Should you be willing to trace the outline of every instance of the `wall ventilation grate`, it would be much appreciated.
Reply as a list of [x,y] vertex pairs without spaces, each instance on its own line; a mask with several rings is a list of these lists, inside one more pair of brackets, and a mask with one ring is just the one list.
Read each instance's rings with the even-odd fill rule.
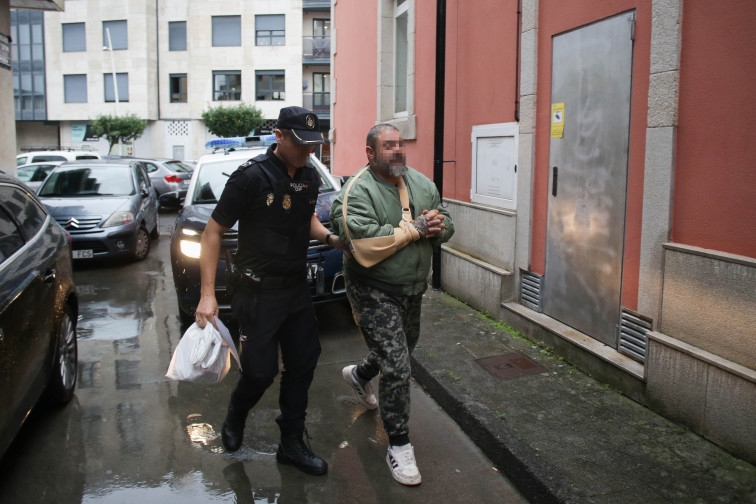
[[520,304],[536,311],[541,312],[542,310],[542,293],[543,277],[530,271],[521,270]]
[[646,334],[653,329],[653,324],[652,320],[622,306],[619,331],[619,352],[641,362],[645,362],[647,342]]

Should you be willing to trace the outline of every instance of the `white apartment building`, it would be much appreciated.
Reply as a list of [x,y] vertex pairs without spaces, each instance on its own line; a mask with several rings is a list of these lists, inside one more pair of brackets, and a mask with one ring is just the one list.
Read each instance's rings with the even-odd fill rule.
[[[24,110],[24,106],[42,107],[38,99],[24,101],[24,82],[39,89],[39,77],[20,79],[15,87],[18,151],[47,146],[90,148],[107,155],[108,145],[104,139],[92,139],[86,124],[100,115],[133,115],[149,121],[143,136],[124,148],[123,155],[195,159],[206,152],[205,143],[213,138],[200,119],[203,112],[212,107],[243,103],[260,108],[267,123],[262,128],[271,128],[282,106],[301,105],[318,112],[324,132],[330,125],[330,0],[245,0],[225,3],[218,0],[67,0],[63,12],[45,12],[43,26],[45,112]],[[24,40],[19,23],[19,43]]]

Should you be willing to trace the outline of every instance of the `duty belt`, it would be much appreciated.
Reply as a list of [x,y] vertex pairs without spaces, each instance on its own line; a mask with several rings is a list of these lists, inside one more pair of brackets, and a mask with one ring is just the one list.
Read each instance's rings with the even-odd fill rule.
[[306,277],[305,273],[282,276],[259,273],[247,268],[242,269],[238,269],[237,278],[240,283],[240,286],[245,287],[259,289],[278,289],[290,287],[306,281]]

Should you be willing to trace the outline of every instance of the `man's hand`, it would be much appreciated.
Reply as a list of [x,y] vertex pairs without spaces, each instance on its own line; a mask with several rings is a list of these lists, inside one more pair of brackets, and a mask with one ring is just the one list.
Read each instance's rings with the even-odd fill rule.
[[202,296],[195,312],[195,321],[200,328],[204,328],[208,321],[217,329],[217,326],[214,319],[218,316],[219,312],[217,301],[214,295],[212,296]]
[[446,225],[443,223],[444,217],[436,208],[432,210],[423,210],[422,214],[413,221],[413,225],[421,236],[425,238],[430,238],[441,235]]

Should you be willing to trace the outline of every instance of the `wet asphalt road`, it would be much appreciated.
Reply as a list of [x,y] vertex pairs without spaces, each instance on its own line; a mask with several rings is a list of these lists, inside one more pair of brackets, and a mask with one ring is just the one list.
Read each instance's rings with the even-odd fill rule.
[[428,395],[413,384],[411,434],[423,480],[421,487],[407,488],[393,481],[385,460],[387,443],[378,412],[365,411],[354,403],[340,373],[342,367],[361,358],[365,346],[345,304],[335,303],[318,307],[322,353],[310,395],[308,425],[313,450],[330,464],[327,476],[310,476],[274,461],[279,432],[276,425],[278,382],[274,383],[249,417],[243,449],[233,454],[225,453],[219,435],[230,392],[239,375],[235,363],[223,383],[214,386],[169,381],[164,375],[181,334],[169,258],[169,240],[175,212],[161,212],[161,238],[153,243],[149,257],[141,263],[75,264],[75,277],[79,299],[79,375],[75,399],[61,410],[36,409],[0,463],[0,503],[232,503],[525,503],[524,499]]

